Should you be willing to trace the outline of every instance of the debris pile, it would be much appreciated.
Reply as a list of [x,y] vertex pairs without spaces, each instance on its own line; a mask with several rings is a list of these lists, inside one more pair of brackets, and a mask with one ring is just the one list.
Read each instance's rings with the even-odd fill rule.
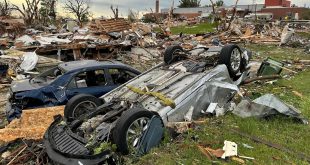
[[305,46],[310,42],[308,40],[302,39],[295,34],[295,30],[288,24],[284,26],[278,22],[273,22],[267,23],[263,22],[259,22],[255,24],[253,23],[245,22],[239,19],[235,19],[232,23],[229,30],[224,32],[218,35],[222,43],[244,43],[244,42],[248,43],[265,44],[288,45],[298,42],[300,45]]
[[[28,76],[33,74],[35,75],[39,73],[37,71],[44,70],[45,70],[45,68],[53,67],[61,63],[61,61],[56,59],[46,57],[42,56],[38,56],[35,52],[26,52],[20,51],[13,49],[8,49],[1,52],[3,53],[0,57],[0,62],[2,63],[0,66],[7,68],[1,72],[5,73],[7,73],[2,75],[3,79],[5,77],[12,80],[21,79],[23,79]],[[38,70],[33,72],[34,69]],[[4,67],[7,66],[9,67]]]
[[[90,21],[85,27],[63,28],[59,29],[53,25],[40,29],[27,29],[21,20],[0,17],[0,70],[1,82],[3,86],[9,86],[10,81],[29,79],[28,87],[38,87],[30,83],[30,78],[65,61],[74,61],[90,59],[101,61],[118,60],[139,70],[149,74],[140,76],[121,73],[115,73],[119,70],[102,69],[102,73],[92,75],[87,72],[79,73],[79,77],[67,78],[68,82],[65,86],[56,83],[57,93],[49,92],[58,97],[43,95],[48,98],[46,102],[51,105],[63,105],[53,103],[58,101],[64,104],[69,100],[62,96],[82,94],[77,89],[85,88],[90,84],[99,81],[91,78],[98,77],[107,82],[102,84],[114,84],[115,88],[107,90],[102,98],[94,101],[99,104],[83,107],[92,112],[86,115],[86,110],[79,117],[76,125],[83,122],[89,127],[76,131],[83,136],[77,147],[87,150],[90,144],[94,146],[100,143],[97,155],[107,143],[102,140],[109,141],[111,129],[119,125],[116,119],[121,118],[120,114],[139,103],[149,111],[166,110],[161,113],[167,116],[158,116],[151,118],[153,123],[143,127],[147,133],[141,134],[143,138],[139,152],[144,154],[159,143],[163,132],[163,120],[167,120],[166,126],[173,129],[179,134],[187,132],[194,125],[205,121],[194,121],[202,116],[221,116],[230,112],[243,118],[250,117],[264,118],[279,114],[296,119],[302,124],[310,124],[296,108],[283,102],[272,94],[267,94],[252,100],[247,95],[243,86],[257,81],[280,79],[283,70],[289,72],[289,77],[310,66],[309,60],[279,61],[269,58],[262,62],[257,62],[259,67],[251,71],[249,61],[252,55],[251,51],[230,44],[234,43],[275,44],[273,45],[303,48],[310,53],[310,40],[297,34],[301,30],[310,30],[307,26],[297,28],[289,24],[284,25],[279,22],[247,22],[238,18],[232,21],[228,30],[201,34],[171,34],[171,27],[183,25],[195,24],[199,21],[195,19],[185,21],[167,19],[158,24],[137,22],[131,23],[124,19],[97,19]],[[14,120],[4,128],[0,130],[0,142],[11,142],[19,139],[23,139],[17,148],[3,153],[1,163],[18,164],[27,162],[39,164],[46,164],[50,162],[40,141],[48,128],[54,120],[54,115],[64,115],[64,106],[55,107],[24,110],[20,119]],[[225,140],[223,148],[215,150],[198,144],[199,149],[209,160],[220,159],[230,159],[241,164],[245,163],[244,159],[251,160],[255,158],[238,155],[236,143]],[[95,125],[91,122],[95,115],[104,112],[98,107],[103,99],[112,110],[101,116],[101,121],[96,123],[99,128],[94,129]],[[46,79],[36,82],[41,85],[49,84],[66,72],[71,72],[56,68]],[[18,100],[17,92],[10,89],[7,99]],[[230,54],[225,54],[231,58],[224,59],[215,55],[221,55],[228,52],[225,45],[228,45]],[[27,103],[27,98],[15,103],[24,108]],[[61,133],[66,133],[64,123],[59,120],[58,126],[64,126]],[[300,93],[293,90],[294,94],[300,98],[305,97]],[[168,49],[172,56],[165,56]],[[106,81],[105,73],[112,80]],[[188,60],[178,64],[176,60]],[[128,80],[132,84],[123,86]],[[101,138],[94,140],[93,134]],[[178,45],[173,50],[170,45]],[[121,84],[115,80],[125,80]],[[136,82],[130,80],[137,76]],[[158,26],[163,32],[157,32]],[[8,100],[4,99],[0,103],[4,103]],[[138,139],[134,139],[133,143],[137,143]],[[244,143],[244,147],[252,148]],[[294,65],[293,69],[286,67]],[[71,94],[68,89],[74,89]],[[94,133],[86,135],[87,131]],[[178,85],[183,79],[184,83]],[[44,97],[34,92],[39,97]],[[86,117],[91,117],[88,122]],[[90,88],[97,85],[89,85]],[[92,99],[98,99],[92,95]],[[114,129],[120,132],[121,129]],[[83,145],[79,144],[82,140]]]
[[[134,63],[142,66],[137,67],[143,70],[159,63],[160,59],[160,55],[164,49],[171,45],[181,45],[186,51],[200,46],[221,45],[228,43],[263,43],[285,45],[292,45],[300,47],[305,47],[305,51],[310,50],[306,48],[310,41],[301,38],[294,34],[294,29],[290,26],[284,26],[278,22],[266,23],[259,22],[255,24],[236,19],[232,22],[229,31],[191,35],[181,33],[179,35],[162,32],[156,32],[154,27],[160,27],[160,29],[170,29],[171,24],[160,25],[138,22],[130,24],[125,19],[119,18],[117,19],[97,19],[93,20],[86,26],[82,28],[77,28],[71,32],[60,30],[50,34],[50,30],[42,31],[34,29],[26,29],[28,33],[20,36],[13,41],[5,37],[0,40],[1,45],[7,48],[12,48],[23,51],[34,51],[38,55],[57,59],[63,61],[68,61],[84,59],[95,59],[99,60],[116,59],[121,60],[130,65]],[[135,62],[139,59],[139,63]]]
[[[51,163],[47,155],[43,146],[42,142],[33,140],[17,140],[13,142],[15,143],[10,143],[0,148],[0,150],[9,150],[1,154],[0,163],[3,164],[11,165],[16,164],[33,164],[42,165]],[[18,146],[16,148],[15,144],[16,145]]]

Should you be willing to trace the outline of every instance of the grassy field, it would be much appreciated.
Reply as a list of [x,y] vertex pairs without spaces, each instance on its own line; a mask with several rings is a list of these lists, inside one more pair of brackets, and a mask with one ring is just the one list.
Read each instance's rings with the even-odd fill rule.
[[[171,141],[167,135],[164,141],[159,148],[153,149],[149,154],[131,163],[136,164],[169,164],[173,165],[178,164],[239,164],[234,161],[215,159],[211,161],[198,150],[197,145],[202,145],[210,147],[214,149],[222,148],[225,140],[233,141],[238,144],[238,151],[239,155],[254,157],[256,160],[247,160],[245,164],[309,164],[308,162],[296,156],[295,152],[301,152],[310,157],[310,148],[308,147],[310,143],[310,129],[309,125],[305,125],[298,123],[292,119],[282,116],[278,116],[268,119],[261,119],[251,118],[243,119],[229,113],[226,115],[218,118],[214,117],[210,118],[204,118],[206,124],[197,125],[193,128],[189,129],[186,133],[180,135],[175,139]],[[277,81],[273,84],[260,83],[256,83],[241,87],[247,90],[249,96],[253,99],[267,93],[273,93],[285,102],[293,105],[301,111],[304,117],[310,119],[310,68],[296,74],[289,78],[284,78]],[[244,45],[248,48],[258,53],[254,57],[255,60],[261,60],[267,57],[271,57],[280,60],[310,59],[310,55],[304,54],[302,49],[298,49],[261,45]],[[275,149],[241,136],[233,132],[234,128],[240,131],[280,145],[290,149],[295,153],[288,153]],[[294,95],[293,90],[302,94],[302,97]],[[245,144],[255,147],[253,149],[249,149],[243,146]]]
[[213,24],[206,23],[203,23],[199,24],[191,26],[184,26],[172,27],[171,30],[172,34],[180,34],[182,32],[185,34],[198,34],[202,33],[213,32],[215,27]]

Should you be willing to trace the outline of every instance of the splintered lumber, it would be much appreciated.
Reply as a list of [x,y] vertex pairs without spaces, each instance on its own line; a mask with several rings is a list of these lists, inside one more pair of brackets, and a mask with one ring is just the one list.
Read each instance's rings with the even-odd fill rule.
[[9,142],[20,138],[37,140],[42,139],[43,135],[54,119],[54,116],[59,115],[63,115],[64,110],[64,106],[59,106],[55,107],[41,108],[29,110],[23,110],[22,118],[13,120],[12,122],[3,129],[0,129],[0,141],[7,142]]
[[27,145],[25,145],[22,150],[21,149],[17,155],[15,155],[15,157],[6,165],[8,165],[12,164],[17,157],[27,148]]
[[265,76],[255,77],[250,79],[246,79],[243,83],[244,84],[248,84],[255,81],[262,80],[263,80],[278,79],[282,77],[279,75],[267,75],[269,76]]
[[212,160],[211,154],[201,146],[199,145],[197,146],[198,148],[201,152],[202,153],[210,160]]

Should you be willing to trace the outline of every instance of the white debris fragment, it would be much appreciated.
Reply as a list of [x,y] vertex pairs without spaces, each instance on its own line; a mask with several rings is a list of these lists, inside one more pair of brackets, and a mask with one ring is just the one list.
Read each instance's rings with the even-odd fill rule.
[[291,39],[294,33],[294,29],[289,28],[288,25],[286,25],[283,30],[281,36],[281,41],[280,45],[283,45],[289,42]]
[[246,148],[251,149],[255,148],[247,144],[243,143],[241,144]]
[[218,104],[219,103],[211,103],[208,107],[206,111],[206,113],[210,113],[213,114],[214,113],[216,108],[217,108]]
[[36,53],[34,52],[26,52],[23,56],[23,60],[21,64],[20,63],[20,68],[24,70],[25,71],[30,71],[35,68],[36,65],[39,59]]
[[192,119],[194,108],[195,107],[191,106],[186,114],[185,113],[184,120],[189,122],[193,120]]
[[224,159],[227,157],[235,156],[239,155],[237,153],[237,144],[235,142],[227,141],[225,139],[224,144],[224,148],[223,146],[224,153],[221,158]]

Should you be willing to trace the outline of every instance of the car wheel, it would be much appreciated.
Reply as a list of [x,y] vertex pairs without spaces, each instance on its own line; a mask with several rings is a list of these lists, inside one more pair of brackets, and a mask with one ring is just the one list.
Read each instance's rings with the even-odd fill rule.
[[183,52],[183,48],[181,46],[175,45],[173,46],[171,46],[166,49],[164,53],[164,62],[169,65],[170,64],[176,61],[177,61],[178,54],[177,53]]
[[128,110],[122,114],[120,118],[118,120],[113,132],[113,140],[117,147],[118,151],[119,151],[123,154],[126,155],[130,153],[137,153],[138,145],[144,132],[147,128],[147,126],[151,119],[156,114],[150,111],[148,111],[142,108],[134,108]]
[[97,98],[91,95],[83,94],[79,94],[81,95],[77,95],[70,99],[66,105],[64,111],[64,116],[66,119],[69,122],[74,120],[81,116],[81,115],[86,114],[94,110],[99,106],[101,105],[101,101]]
[[237,45],[227,45],[223,47],[220,53],[219,59],[219,63],[221,64],[225,64],[227,66],[229,73],[232,78],[236,78],[238,73],[239,73],[242,63],[242,57],[241,55],[242,53],[240,49]]

